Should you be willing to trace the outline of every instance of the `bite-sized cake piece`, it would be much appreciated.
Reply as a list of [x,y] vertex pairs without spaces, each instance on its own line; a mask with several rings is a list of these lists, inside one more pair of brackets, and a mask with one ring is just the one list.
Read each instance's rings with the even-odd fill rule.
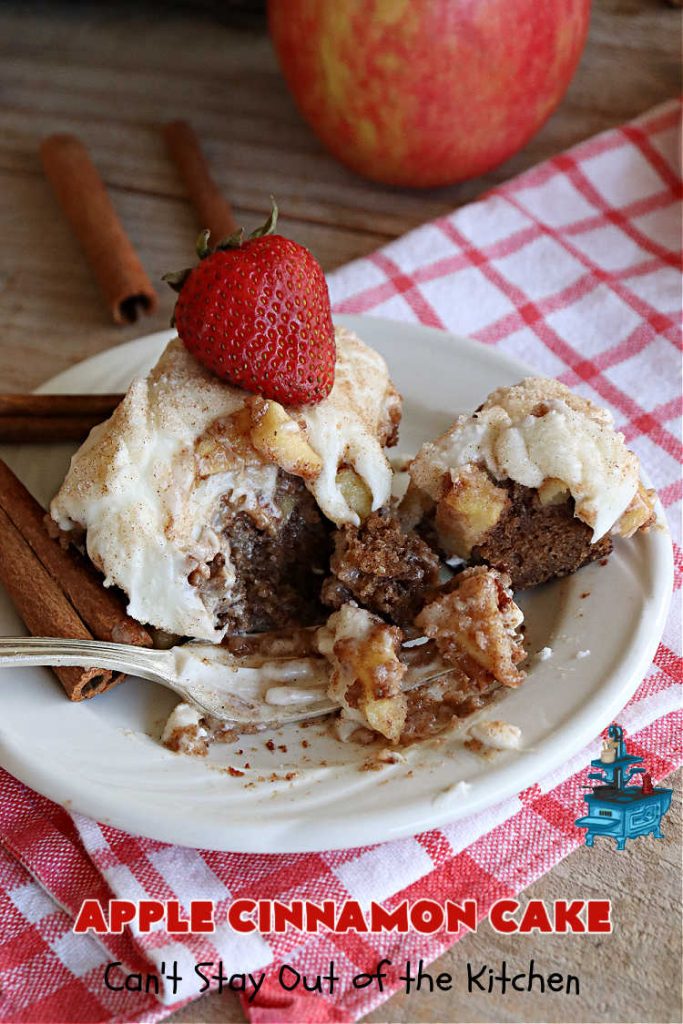
[[334,551],[330,563],[331,574],[324,582],[321,595],[324,604],[336,609],[351,600],[399,625],[410,625],[422,605],[425,593],[439,582],[439,560],[435,553],[415,532],[405,532],[396,513],[390,506],[372,513],[359,527],[347,525],[334,535]]
[[89,557],[104,574],[106,584],[119,586],[128,597],[132,617],[178,635],[218,641],[228,632],[273,628],[312,620],[328,559],[332,526],[359,525],[363,516],[389,501],[392,473],[382,447],[395,443],[401,402],[389,378],[385,361],[351,332],[337,328],[335,380],[331,393],[320,404],[288,408],[223,382],[194,359],[178,339],[171,342],[148,377],[136,379],[110,420],[95,428],[73,458],[68,475],[51,505],[51,515],[60,528],[80,543],[84,538]]
[[[220,650],[260,674],[257,686],[270,710],[302,700],[296,680],[308,680],[304,694],[328,697],[341,708],[334,724],[338,737],[367,743],[382,737],[393,743],[410,744],[432,736],[483,707],[501,686],[518,686],[525,676],[518,666],[525,656],[520,629],[523,617],[510,592],[508,578],[494,570],[474,566],[431,592],[431,597],[414,624],[423,634],[404,646],[406,632],[353,603],[346,603],[320,627],[231,637]],[[178,703],[163,730],[162,743],[172,751],[204,756],[213,743],[230,741],[246,727],[214,719],[189,704]]]
[[520,626],[523,622],[523,613],[513,599],[509,576],[483,566],[477,566],[465,570],[455,576],[435,599],[426,605],[416,619],[415,626],[435,641],[441,655],[446,662],[461,667],[472,676],[477,674],[471,662],[487,671],[497,682],[509,687],[517,687],[523,680],[526,674],[516,666],[526,658]]
[[317,632],[318,649],[332,665],[328,695],[342,706],[344,716],[381,734],[393,742],[397,742],[405,724],[407,709],[406,697],[401,691],[401,683],[407,670],[398,657],[403,634],[397,627],[388,625],[371,613],[352,604],[346,604],[330,617],[326,625]]
[[529,587],[572,572],[587,563],[610,554],[613,536],[628,537],[654,523],[654,493],[640,484],[638,457],[625,446],[623,435],[615,431],[610,413],[572,392],[558,381],[531,377],[514,386],[496,389],[472,416],[461,416],[438,440],[424,444],[410,467],[411,483],[400,512],[407,527],[421,525],[446,556],[486,563],[510,574],[514,588]]

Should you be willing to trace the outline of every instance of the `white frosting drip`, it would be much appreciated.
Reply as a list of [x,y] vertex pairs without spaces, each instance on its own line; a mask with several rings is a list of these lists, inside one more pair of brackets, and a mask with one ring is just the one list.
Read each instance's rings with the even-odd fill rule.
[[377,434],[377,424],[383,420],[387,401],[385,387],[379,389],[371,384],[381,375],[386,376],[386,368],[380,356],[367,346],[360,347],[353,335],[345,332],[346,346],[339,346],[333,391],[323,403],[301,409],[300,418],[304,421],[309,443],[323,460],[322,472],[308,486],[325,515],[339,526],[346,523],[358,525],[359,517],[349,506],[336,481],[339,465],[348,464],[353,467],[371,492],[373,509],[379,508],[386,503],[391,493],[392,471]]
[[447,472],[456,480],[460,469],[472,464],[483,465],[496,480],[509,479],[530,488],[538,488],[548,479],[560,480],[575,499],[575,515],[592,527],[594,543],[612,529],[626,509],[638,489],[639,469],[637,457],[625,447],[623,435],[614,430],[611,415],[572,393],[557,381],[531,378],[514,387],[498,389],[473,416],[461,416],[449,430],[434,442],[423,445],[411,467],[411,475],[415,483],[436,501],[440,497],[443,477]]

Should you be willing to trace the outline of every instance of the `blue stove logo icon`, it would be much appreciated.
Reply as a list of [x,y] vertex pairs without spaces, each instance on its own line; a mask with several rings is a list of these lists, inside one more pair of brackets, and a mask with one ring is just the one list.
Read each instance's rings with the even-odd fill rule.
[[[616,840],[616,850],[623,850],[627,840],[651,833],[656,838],[662,838],[661,820],[670,807],[673,790],[661,787],[653,787],[650,775],[638,764],[645,759],[628,753],[622,727],[612,723],[604,740],[600,758],[591,761],[591,766],[599,771],[589,773],[588,778],[598,781],[597,785],[584,787],[593,791],[583,797],[588,806],[588,814],[575,820],[576,827],[587,829],[585,845],[592,848],[596,836],[605,836]],[[640,785],[628,785],[635,776],[641,776]]]

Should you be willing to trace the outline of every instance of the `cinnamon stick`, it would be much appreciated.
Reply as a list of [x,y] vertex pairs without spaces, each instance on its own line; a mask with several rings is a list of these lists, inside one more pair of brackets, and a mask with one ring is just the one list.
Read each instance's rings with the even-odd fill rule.
[[[33,635],[50,636],[62,638],[94,639],[53,578],[41,564],[3,509],[0,508],[0,581],[7,591],[24,623]],[[109,671],[95,668],[54,667],[55,672],[70,700],[79,701],[109,688],[122,678]]]
[[169,154],[177,166],[197,216],[200,229],[209,229],[213,240],[218,241],[236,232],[237,226],[231,207],[212,177],[197,136],[192,127],[186,121],[178,120],[164,124],[163,133]]
[[58,540],[50,536],[45,525],[46,512],[11,470],[4,461],[0,460],[0,507],[22,536],[44,568],[58,585],[96,639],[148,647],[152,646],[152,638],[146,630],[126,613],[123,603],[115,592],[103,586],[101,579],[85,558],[72,548],[64,549]]
[[[57,539],[50,536],[45,525],[45,512],[5,463],[0,460],[0,580],[32,635],[82,639],[98,639],[149,647],[153,640],[142,626],[126,614],[123,603],[115,593],[105,589],[95,571],[85,559],[72,549],[65,550]],[[119,683],[124,675],[100,669],[54,668],[70,700],[79,701],[91,697]]]
[[30,443],[55,442],[71,440],[82,441],[94,426],[108,417],[124,397],[120,394],[102,395],[42,395],[0,394],[0,443]]
[[60,205],[83,249],[116,323],[135,322],[141,312],[150,313],[156,309],[158,299],[153,287],[118,217],[102,180],[82,143],[74,135],[58,134],[46,138],[41,144],[40,153],[44,170]]
[[97,394],[93,395],[71,394],[30,394],[0,394],[0,416],[73,417],[98,417],[105,419],[110,415],[123,398],[123,394]]

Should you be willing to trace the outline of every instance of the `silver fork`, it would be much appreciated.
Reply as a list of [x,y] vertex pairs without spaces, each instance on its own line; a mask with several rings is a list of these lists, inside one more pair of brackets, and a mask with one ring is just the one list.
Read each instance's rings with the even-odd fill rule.
[[[334,711],[340,706],[327,697],[328,664],[318,656],[259,659],[254,657],[238,658],[219,646],[193,641],[167,650],[151,650],[135,646],[96,641],[33,637],[0,637],[0,668],[39,666],[71,666],[103,668],[132,675],[164,685],[205,714],[240,725],[278,725],[318,717]],[[412,648],[401,652],[409,667],[401,685],[404,692],[426,684],[453,671],[436,656],[421,664],[423,658]]]

